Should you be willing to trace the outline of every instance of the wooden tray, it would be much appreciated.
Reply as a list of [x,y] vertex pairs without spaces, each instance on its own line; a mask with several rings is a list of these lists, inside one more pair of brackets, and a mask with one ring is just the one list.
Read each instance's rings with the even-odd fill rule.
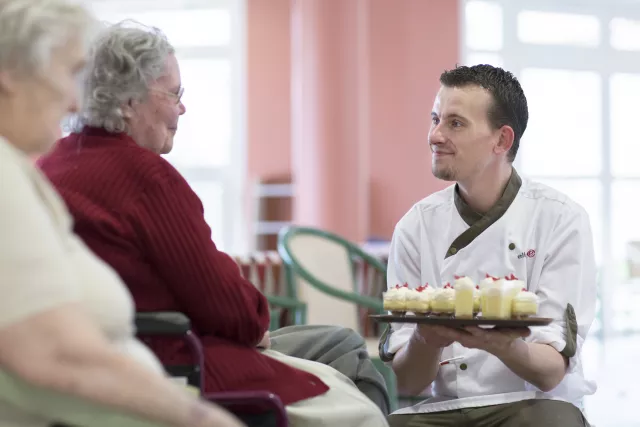
[[371,318],[379,322],[394,323],[413,323],[437,325],[459,328],[469,326],[478,326],[504,328],[523,328],[549,325],[553,319],[549,318],[531,317],[520,319],[490,319],[479,316],[471,319],[449,317],[428,315],[419,316],[411,315],[395,315],[370,315]]

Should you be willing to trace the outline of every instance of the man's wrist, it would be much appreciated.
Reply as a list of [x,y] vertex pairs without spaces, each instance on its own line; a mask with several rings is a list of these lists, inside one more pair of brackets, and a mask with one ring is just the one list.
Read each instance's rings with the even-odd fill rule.
[[521,358],[528,353],[528,343],[522,339],[515,339],[507,344],[508,345],[497,348],[490,349],[486,350],[504,362],[511,360],[515,358]]

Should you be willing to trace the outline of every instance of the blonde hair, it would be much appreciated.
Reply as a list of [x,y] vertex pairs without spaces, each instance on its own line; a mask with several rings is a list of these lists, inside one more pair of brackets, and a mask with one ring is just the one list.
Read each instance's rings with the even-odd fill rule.
[[80,112],[72,121],[72,130],[79,131],[86,125],[103,128],[110,132],[127,132],[128,127],[121,107],[132,100],[144,100],[148,95],[150,84],[166,72],[166,60],[175,50],[161,31],[154,27],[147,27],[133,20],[126,20],[107,28],[92,46],[84,78],[82,108]]
[[67,0],[0,0],[0,69],[16,71],[26,74],[37,74],[45,71],[50,62],[53,49],[64,47],[74,37],[78,37],[85,45],[89,44],[96,28],[96,22],[90,12],[83,6],[75,2]]

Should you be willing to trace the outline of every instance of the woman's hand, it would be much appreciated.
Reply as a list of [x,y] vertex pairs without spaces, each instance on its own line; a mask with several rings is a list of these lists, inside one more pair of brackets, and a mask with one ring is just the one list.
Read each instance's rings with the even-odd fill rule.
[[271,347],[271,343],[270,338],[269,331],[266,331],[263,337],[259,343],[257,345],[258,348],[266,349],[270,349]]

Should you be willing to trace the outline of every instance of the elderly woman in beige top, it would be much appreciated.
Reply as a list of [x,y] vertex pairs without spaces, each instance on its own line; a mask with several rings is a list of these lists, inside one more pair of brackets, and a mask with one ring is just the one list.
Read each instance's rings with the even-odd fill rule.
[[[128,292],[115,272],[92,254],[72,232],[71,220],[62,201],[45,179],[31,164],[29,157],[46,150],[59,134],[59,125],[64,116],[77,110],[77,78],[83,67],[86,47],[95,24],[88,12],[74,2],[62,0],[0,0],[0,373],[33,390],[36,394],[43,390],[66,396],[71,400],[118,410],[139,420],[146,420],[173,426],[240,426],[238,422],[220,408],[199,401],[164,376],[160,365],[150,351],[135,339],[133,325],[134,306]],[[56,421],[78,423],[76,411],[69,411],[67,419],[55,409],[65,405],[63,397],[59,405],[32,404],[22,408],[0,394],[0,426],[47,426]],[[100,426],[100,419],[95,419],[90,424]]]

